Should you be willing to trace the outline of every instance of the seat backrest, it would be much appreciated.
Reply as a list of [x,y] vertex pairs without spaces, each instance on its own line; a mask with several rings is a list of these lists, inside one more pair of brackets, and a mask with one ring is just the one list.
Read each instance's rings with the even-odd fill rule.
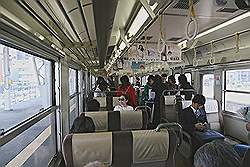
[[116,111],[112,111],[106,112],[108,111],[105,111],[101,112],[87,112],[86,111],[85,116],[91,117],[95,125],[95,131],[98,132],[112,131],[129,130],[147,129],[148,119],[147,112],[143,111],[121,111],[123,112]]
[[209,121],[210,127],[211,129],[219,131],[221,130],[219,116],[219,108],[218,101],[216,100],[207,100],[205,104],[205,109],[207,117],[208,123]]
[[76,134],[67,135],[63,142],[63,154],[66,166],[69,167],[81,167],[90,162],[98,161],[108,166],[115,167],[150,167],[154,166],[163,167],[169,166],[174,167],[175,165],[175,154],[177,146],[177,137],[175,133],[171,131],[163,130],[157,132],[154,130],[140,130],[138,131],[131,131],[109,132],[94,133]]
[[176,122],[177,120],[177,113],[175,108],[176,102],[176,97],[175,95],[171,95],[169,96],[162,96],[161,99],[161,104],[162,112],[161,110],[162,116],[162,117],[168,121],[169,122]]
[[103,109],[107,107],[106,97],[95,97],[92,99],[96,99],[100,104],[100,108]]

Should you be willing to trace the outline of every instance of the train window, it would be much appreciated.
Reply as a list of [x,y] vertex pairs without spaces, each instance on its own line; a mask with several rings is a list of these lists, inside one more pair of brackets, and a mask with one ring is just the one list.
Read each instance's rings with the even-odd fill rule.
[[209,99],[213,99],[214,97],[214,74],[205,74],[202,79],[203,83],[202,88],[202,92],[205,97]]
[[91,75],[91,88],[95,88],[96,81],[96,77]]
[[249,95],[250,89],[250,69],[245,69],[241,70],[229,70],[225,72],[226,81],[225,83],[224,98],[224,109],[225,111],[236,112],[247,106],[250,106],[250,100],[249,102],[250,97],[250,93]]
[[70,99],[69,103],[70,111],[69,109],[70,113],[70,127],[72,126],[73,122],[78,115],[79,103],[78,104],[79,100],[79,97],[78,90],[77,86],[79,86],[77,82],[78,82],[78,71],[74,69],[69,68],[69,83]]
[[28,118],[37,113],[42,109],[48,108],[51,104],[51,89],[52,85],[51,74],[51,62],[47,60],[26,53],[0,44],[0,129],[6,130],[14,126]]
[[185,73],[186,78],[187,76],[187,80],[191,85],[192,83],[192,77],[191,73]]
[[77,89],[76,84],[76,79],[77,71],[73,69],[69,68],[69,91],[71,96],[72,94],[76,93],[76,87]]
[[179,85],[178,77],[181,75],[178,73],[173,76],[175,76],[176,84]]
[[[191,85],[192,83],[192,77],[191,73],[185,73],[186,78],[187,76],[187,80]],[[180,76],[180,73],[177,73],[173,76],[175,76],[176,84],[179,85],[178,77]]]

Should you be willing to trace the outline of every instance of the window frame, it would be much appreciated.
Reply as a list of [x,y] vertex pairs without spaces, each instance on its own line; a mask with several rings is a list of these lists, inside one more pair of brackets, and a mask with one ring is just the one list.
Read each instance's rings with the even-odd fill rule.
[[227,77],[226,73],[227,71],[240,70],[244,70],[248,69],[250,70],[249,66],[247,65],[243,65],[245,66],[230,68],[225,68],[222,73],[223,73],[223,84],[222,91],[223,107],[223,112],[226,112],[232,114],[238,114],[234,111],[230,111],[226,110],[226,94],[227,92],[232,93],[246,94],[250,95],[250,90],[249,92],[245,91],[232,90],[228,89],[227,88]]

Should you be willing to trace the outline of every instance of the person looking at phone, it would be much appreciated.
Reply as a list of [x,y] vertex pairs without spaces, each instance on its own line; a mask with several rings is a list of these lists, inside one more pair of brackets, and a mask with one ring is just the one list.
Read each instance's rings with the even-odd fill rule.
[[205,110],[204,109],[204,105],[206,101],[205,97],[202,95],[198,94],[194,96],[194,97],[192,100],[192,104],[188,107],[184,109],[183,110],[180,114],[180,122],[184,130],[190,134],[191,136],[196,131],[203,131],[207,129],[207,123],[208,123]]

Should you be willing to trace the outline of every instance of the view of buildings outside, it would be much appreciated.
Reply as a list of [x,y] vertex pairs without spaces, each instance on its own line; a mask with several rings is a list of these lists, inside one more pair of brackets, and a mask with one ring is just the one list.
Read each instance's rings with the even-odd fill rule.
[[42,59],[6,46],[1,44],[0,45],[0,129],[4,129],[8,128],[33,115],[38,112],[42,108],[48,107],[51,103],[50,90],[51,92],[51,66],[49,61]]

